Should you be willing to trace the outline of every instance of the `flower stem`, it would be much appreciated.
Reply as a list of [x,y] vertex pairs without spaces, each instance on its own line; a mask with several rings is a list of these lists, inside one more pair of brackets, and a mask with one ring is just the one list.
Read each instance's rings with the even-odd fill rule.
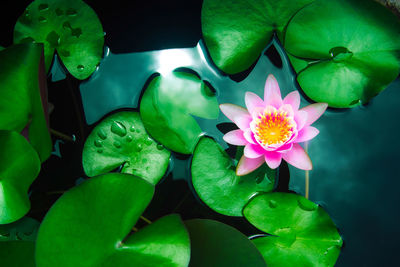
[[74,138],[71,137],[65,134],[60,132],[53,129],[50,129],[50,133],[53,135],[65,140],[71,142],[75,142]]
[[[309,170],[306,170],[305,173],[305,198],[308,199],[309,199]],[[306,142],[305,145],[305,152],[308,153],[308,142]]]
[[140,220],[141,219],[147,223],[149,224],[153,223],[151,221],[143,216],[140,216]]

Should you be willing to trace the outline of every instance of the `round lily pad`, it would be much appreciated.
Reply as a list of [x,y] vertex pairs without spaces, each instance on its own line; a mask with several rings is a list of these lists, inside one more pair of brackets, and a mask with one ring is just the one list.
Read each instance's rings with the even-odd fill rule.
[[185,154],[191,154],[199,139],[202,133],[202,130],[193,116],[209,119],[214,119],[218,118],[219,112],[218,103],[216,97],[208,86],[194,74],[183,72],[173,72],[168,75],[157,76],[152,79],[145,91],[140,104],[140,114],[146,129],[152,137],[173,151]]
[[38,175],[40,170],[40,161],[36,152],[23,136],[13,131],[0,130],[0,200],[0,224],[7,224],[16,221],[24,216],[30,210],[30,203],[27,192],[29,187]]
[[238,0],[234,1],[230,0],[206,0],[203,2],[201,18],[203,37],[211,57],[216,65],[226,73],[231,74],[238,73],[247,69],[255,62],[270,41],[275,30],[281,40],[285,27],[293,15],[304,6],[315,0],[300,0],[296,1],[284,0]]
[[[327,102],[331,107],[342,108],[351,107],[366,103],[384,89],[396,78],[400,70],[400,20],[388,10],[374,1],[344,0],[333,0],[331,1],[316,1],[298,12],[292,19],[287,28],[285,38],[285,49],[291,54],[290,58],[298,74],[297,80],[306,95],[316,102]],[[348,25],[355,25],[353,28]]]
[[184,222],[190,236],[191,246],[191,250],[190,267],[217,266],[221,267],[242,266],[255,266],[259,267],[266,266],[264,259],[258,250],[248,238],[236,229],[230,226],[217,221],[205,219],[192,219]]
[[153,184],[156,184],[162,178],[168,167],[170,155],[170,151],[166,149],[160,144],[156,142],[147,134],[138,112],[124,111],[109,116],[100,122],[93,130],[87,139],[84,146],[82,160],[85,173],[89,176],[93,176],[106,173],[122,165],[123,166],[121,172],[135,175],[144,179]]
[[318,205],[299,195],[286,193],[268,193],[259,195],[252,199],[244,209],[243,213],[246,219],[257,228],[271,235],[268,236],[255,238],[253,241],[263,255],[268,266],[334,266],[340,252],[343,242],[339,234],[335,225],[327,213]]
[[249,200],[257,194],[261,192],[269,192],[273,190],[276,175],[276,171],[271,169],[265,164],[250,174],[243,176],[237,176],[235,172],[236,167],[232,160],[220,145],[210,138],[204,137],[199,142],[194,152],[191,167],[192,181],[194,189],[202,201],[212,209],[219,213],[230,216],[242,216],[242,209]]
[[190,256],[190,241],[186,230],[178,215],[169,215],[133,233],[132,230],[140,216],[150,202],[154,192],[154,186],[142,179],[128,174],[111,173],[92,178],[73,188],[60,197],[46,215],[39,230],[36,248],[36,262],[38,267],[45,266],[180,266],[187,266]]
[[14,29],[14,43],[32,42],[43,43],[45,50],[45,58],[46,70],[48,70],[52,62],[55,49],[70,73],[78,79],[87,79],[93,72],[99,63],[103,53],[104,35],[101,23],[93,10],[81,0],[36,0],[27,7],[25,11],[19,18]]
[[0,257],[2,266],[13,267],[35,267],[34,253],[35,247],[35,243],[30,241],[5,241],[0,243]]

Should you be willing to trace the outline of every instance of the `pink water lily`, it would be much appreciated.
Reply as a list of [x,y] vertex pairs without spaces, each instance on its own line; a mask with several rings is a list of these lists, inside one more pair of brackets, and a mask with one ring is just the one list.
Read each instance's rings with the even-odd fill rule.
[[245,175],[260,167],[265,161],[271,169],[277,168],[283,159],[290,164],[300,169],[307,170],[312,170],[312,163],[308,155],[298,143],[304,142],[310,140],[316,136],[319,132],[315,127],[311,126],[325,111],[328,105],[325,103],[314,103],[299,110],[300,102],[300,96],[298,92],[294,91],[290,93],[282,100],[280,89],[277,81],[271,73],[266,80],[264,92],[264,100],[252,92],[246,92],[245,97],[245,102],[247,109],[241,107],[233,104],[221,104],[219,109],[240,128],[229,132],[222,137],[227,143],[239,146],[245,146],[244,153],[237,166],[236,175]]

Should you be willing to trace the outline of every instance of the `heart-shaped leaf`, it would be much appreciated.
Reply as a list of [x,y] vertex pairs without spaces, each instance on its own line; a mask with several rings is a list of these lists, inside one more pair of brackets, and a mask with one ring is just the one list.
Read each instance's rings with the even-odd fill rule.
[[[298,12],[288,25],[285,37],[285,47],[292,56],[290,58],[298,74],[297,80],[308,97],[317,102],[327,102],[331,107],[344,108],[351,107],[365,103],[380,92],[398,76],[400,68],[400,20],[384,7],[372,0],[365,1],[353,0],[333,0],[331,1],[316,1]],[[355,25],[353,28],[348,25]]]
[[2,266],[13,267],[35,267],[34,254],[35,247],[35,243],[30,241],[5,241],[0,243],[0,257]]
[[193,267],[214,266],[224,267],[239,266],[266,266],[264,259],[252,242],[243,234],[234,228],[230,226],[217,221],[205,219],[194,219],[192,220],[184,221],[190,236],[191,246],[191,257],[189,266]]
[[203,37],[207,47],[214,62],[218,67],[226,73],[231,74],[238,73],[247,69],[253,64],[270,41],[274,31],[276,31],[280,40],[288,22],[295,13],[303,7],[316,0],[299,0],[295,1],[285,0],[238,0],[234,1],[230,0],[204,0],[202,8],[202,13],[201,17]]
[[140,177],[155,185],[162,178],[168,167],[170,155],[170,151],[166,150],[161,144],[157,144],[146,132],[138,112],[122,111],[109,116],[99,123],[93,130],[87,139],[84,146],[82,160],[85,173],[89,176],[93,176],[106,173],[122,165],[123,165],[121,172],[135,175]]
[[268,266],[333,266],[337,259],[343,242],[334,224],[328,214],[318,205],[299,195],[286,193],[269,193],[256,196],[250,201],[243,211],[245,218],[252,224],[259,229],[267,233],[271,234],[271,236],[259,237],[253,240],[254,243],[262,253]]
[[23,136],[13,131],[0,130],[0,200],[0,224],[7,224],[16,221],[25,215],[30,210],[30,204],[27,192],[29,187],[37,176],[40,170],[40,161],[36,152]]
[[151,135],[155,139],[173,151],[185,154],[191,154],[202,133],[203,132],[193,116],[209,119],[216,119],[219,114],[218,103],[216,97],[210,88],[194,74],[183,72],[174,72],[169,74],[155,77],[150,82],[142,98],[140,105],[140,114],[146,129]]
[[34,219],[28,217],[24,217],[19,220],[9,224],[4,225],[0,225],[0,241],[10,241],[14,240],[35,241],[37,236],[37,233],[40,223]]
[[14,43],[32,42],[33,41],[44,44],[46,69],[48,71],[53,59],[54,51],[57,50],[59,56],[66,67],[72,75],[79,79],[87,79],[93,72],[99,63],[103,53],[104,35],[101,23],[93,10],[81,0],[54,0],[50,1],[46,0],[36,0],[27,7],[25,11],[19,18],[14,29]]
[[47,105],[47,99],[46,76],[45,77],[42,55],[44,47],[40,44],[24,44],[22,45],[14,45],[0,52],[0,129],[7,130],[11,130],[24,133],[39,155],[42,162],[46,160],[50,155],[52,147],[50,135],[47,126],[46,117],[47,109],[42,108]]
[[45,266],[150,266],[187,266],[190,256],[190,241],[186,230],[178,215],[169,215],[134,233],[131,230],[150,201],[154,192],[154,187],[143,179],[127,174],[111,173],[89,179],[61,196],[51,208],[43,221],[39,230],[36,248],[36,262],[38,267]]
[[276,171],[269,169],[266,164],[255,171],[245,176],[237,176],[235,172],[236,167],[232,160],[220,145],[210,138],[205,137],[200,140],[194,152],[191,167],[192,181],[194,189],[199,196],[211,209],[222,214],[230,216],[242,216],[242,210],[245,205],[252,197],[260,192],[271,192],[274,186]]

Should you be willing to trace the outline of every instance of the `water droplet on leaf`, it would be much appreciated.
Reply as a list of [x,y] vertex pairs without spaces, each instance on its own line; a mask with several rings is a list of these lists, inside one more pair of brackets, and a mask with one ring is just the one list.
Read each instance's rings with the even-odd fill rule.
[[146,146],[147,145],[151,145],[153,142],[153,140],[149,137],[148,136],[146,140],[145,141]]
[[164,148],[164,146],[160,144],[157,144],[157,149],[159,150],[163,150]]
[[131,142],[133,139],[134,138],[130,135],[129,134],[126,138],[127,143],[128,142]]
[[107,138],[107,134],[103,131],[105,130],[100,129],[97,133],[97,134],[101,139],[105,140]]
[[101,148],[96,151],[99,153],[103,153],[103,148],[102,150]]
[[112,132],[117,135],[121,137],[125,136],[127,133],[126,127],[120,122],[116,121],[114,121],[111,126],[111,132]]
[[130,127],[130,131],[133,132],[135,131],[135,127],[133,125]]
[[344,47],[335,47],[331,49],[330,49],[329,53],[331,56],[334,62],[342,62],[347,60],[351,58],[353,54],[353,53],[346,48]]
[[52,31],[47,35],[46,40],[50,45],[50,46],[54,48],[59,46],[60,40],[60,35],[55,32],[56,31]]
[[145,158],[143,158],[142,161],[142,163],[147,163],[148,160]]
[[82,65],[78,65],[77,67],[78,71],[83,71],[84,70],[84,66]]
[[137,144],[135,150],[139,152],[141,151],[143,147],[142,148],[142,144]]
[[121,143],[118,141],[114,141],[113,145],[115,146],[113,147],[120,148],[121,148]]
[[312,202],[305,198],[299,198],[298,203],[299,207],[304,210],[307,211],[312,211],[317,209],[318,205]]
[[71,8],[69,8],[66,12],[67,15],[70,16],[76,16],[77,15],[77,11],[75,9]]
[[41,16],[38,18],[38,20],[40,23],[44,23],[48,21],[47,20],[45,17]]
[[276,201],[272,200],[271,199],[268,203],[269,207],[271,208],[275,208],[279,205],[278,204]]
[[95,140],[94,143],[95,146],[98,147],[102,147],[102,141],[100,140]]
[[44,4],[40,4],[38,7],[39,12],[40,11],[44,11],[48,10],[49,7],[48,4],[42,3]]

